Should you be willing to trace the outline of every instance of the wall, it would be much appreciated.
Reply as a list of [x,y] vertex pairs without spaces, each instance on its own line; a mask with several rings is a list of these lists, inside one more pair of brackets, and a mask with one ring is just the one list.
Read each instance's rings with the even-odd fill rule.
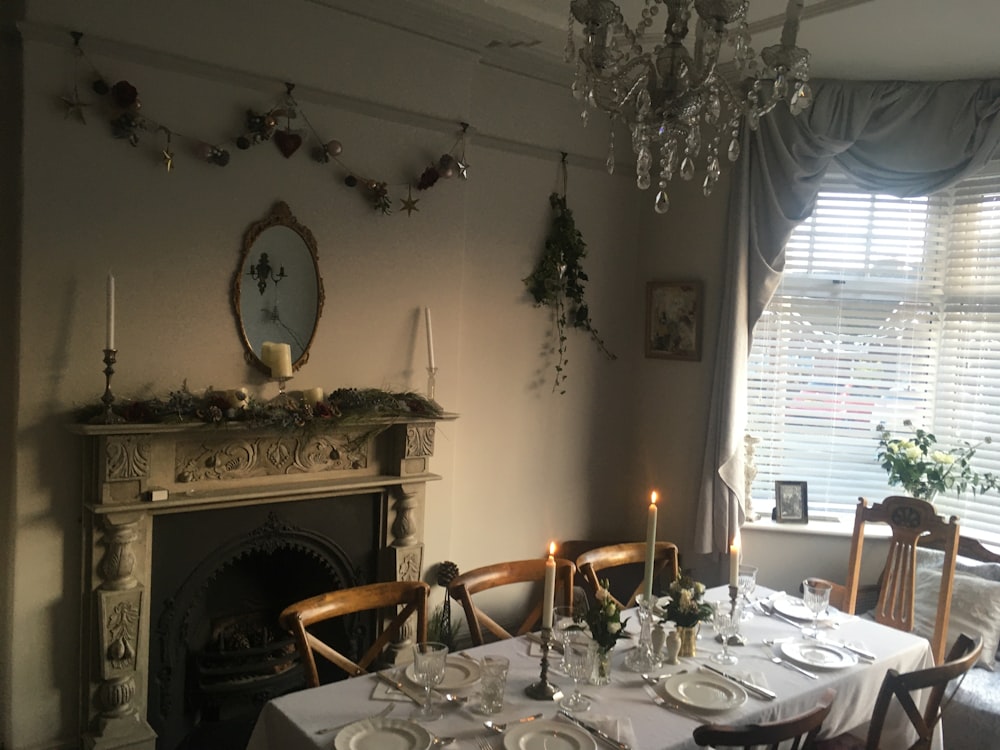
[[[5,485],[0,542],[6,541],[0,597],[0,745],[19,750],[76,746],[79,596],[81,443],[65,429],[72,408],[95,401],[103,390],[104,278],[110,268],[118,279],[118,361],[112,386],[118,396],[165,396],[171,389],[246,386],[259,398],[273,395],[276,388],[245,364],[230,306],[229,287],[245,230],[281,198],[316,236],[327,301],[309,362],[292,386],[425,388],[422,307],[432,307],[438,367],[437,400],[461,417],[439,427],[432,470],[445,476],[427,491],[425,564],[452,559],[464,570],[500,558],[537,557],[549,539],[641,536],[647,490],[655,485],[667,499],[659,534],[686,546],[693,523],[718,315],[724,189],[707,201],[694,186],[673,187],[671,214],[655,216],[650,194],[638,194],[627,164],[612,177],[603,172],[604,128],[580,129],[576,104],[564,88],[485,67],[470,53],[304,2],[106,2],[94,4],[49,0],[27,3],[23,62],[12,39],[20,5],[4,3],[3,82],[23,63],[23,101],[0,116],[3,169],[0,239],[18,249],[3,281],[4,328],[17,365],[3,372],[1,467]],[[60,101],[75,81],[70,29],[82,30],[88,57],[112,82],[125,78],[138,87],[144,112],[183,133],[223,142],[239,133],[244,108],[269,108],[290,79],[314,128],[344,143],[343,161],[359,173],[402,185],[453,144],[460,119],[471,123],[469,181],[444,181],[419,196],[418,212],[382,217],[342,184],[340,173],[310,161],[307,146],[286,161],[270,143],[234,155],[224,169],[192,157],[193,143],[174,138],[175,171],[164,172],[157,133],[143,133],[137,149],[112,138],[98,106],[87,109],[87,125],[65,118]],[[521,283],[540,253],[549,220],[548,195],[556,186],[560,151],[570,152],[568,197],[587,245],[588,297],[594,324],[619,359],[607,362],[582,332],[569,333],[566,395],[553,394],[552,326],[548,311],[533,307]],[[646,360],[641,349],[645,282],[652,278],[692,278],[706,281],[706,335],[701,363]]]

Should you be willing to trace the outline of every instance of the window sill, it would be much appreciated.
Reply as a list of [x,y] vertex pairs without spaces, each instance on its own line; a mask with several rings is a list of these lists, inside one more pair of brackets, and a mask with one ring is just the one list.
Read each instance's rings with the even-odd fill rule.
[[[815,519],[811,519],[806,523],[779,523],[769,518],[763,518],[753,521],[749,521],[741,527],[740,533],[744,535],[760,532],[765,533],[824,536],[850,538],[853,534],[854,522],[853,516],[838,517],[830,515]],[[891,534],[889,527],[881,524],[867,524],[865,528],[865,536],[889,538]]]

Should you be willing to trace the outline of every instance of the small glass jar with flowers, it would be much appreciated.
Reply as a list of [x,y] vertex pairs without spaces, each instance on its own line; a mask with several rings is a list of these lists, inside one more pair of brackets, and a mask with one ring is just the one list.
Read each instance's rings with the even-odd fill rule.
[[682,574],[669,585],[669,601],[665,608],[666,618],[674,623],[680,640],[680,657],[691,657],[696,655],[696,636],[701,622],[711,619],[712,615],[711,606],[703,600],[705,586],[688,575]]
[[609,579],[601,579],[595,595],[595,604],[588,609],[584,617],[593,639],[597,645],[597,658],[594,672],[591,682],[598,685],[610,683],[611,674],[611,654],[618,640],[627,636],[624,627],[628,620],[621,617],[622,611],[615,599],[609,594]]

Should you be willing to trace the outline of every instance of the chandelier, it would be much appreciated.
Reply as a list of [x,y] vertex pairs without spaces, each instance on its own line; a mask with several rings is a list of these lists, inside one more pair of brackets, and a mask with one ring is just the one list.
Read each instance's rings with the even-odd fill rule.
[[[637,188],[647,190],[653,183],[654,160],[658,155],[657,190],[653,209],[662,215],[670,208],[666,186],[676,173],[684,180],[694,179],[699,159],[705,168],[701,191],[708,197],[720,177],[720,143],[728,136],[727,159],[735,162],[740,156],[739,123],[744,116],[751,129],[780,102],[786,102],[795,116],[807,108],[811,100],[808,78],[809,51],[795,46],[804,0],[789,0],[780,43],[762,50],[759,62],[753,49],[746,17],[750,0],[647,0],[634,30],[625,23],[620,7],[612,0],[571,0],[566,60],[576,59],[577,69],[571,91],[583,102],[582,120],[586,127],[592,109],[602,111],[610,117],[610,137],[607,170],[614,172],[614,127],[619,121],[628,127],[636,160]],[[642,40],[661,8],[665,6],[666,21],[662,41],[645,51]],[[725,42],[732,47],[738,82],[730,81],[720,70],[719,56]],[[697,16],[692,54],[685,45],[693,8]],[[574,21],[583,25],[584,43],[577,55],[574,42]]]

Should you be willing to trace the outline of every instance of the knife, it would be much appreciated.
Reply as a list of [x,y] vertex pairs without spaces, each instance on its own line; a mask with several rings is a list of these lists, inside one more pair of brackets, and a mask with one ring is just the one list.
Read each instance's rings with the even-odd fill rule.
[[628,744],[615,739],[597,727],[587,723],[579,719],[563,709],[560,709],[559,714],[585,730],[590,734],[602,740],[612,747],[618,750],[632,750]]
[[877,657],[873,654],[861,648],[854,646],[842,641],[837,641],[831,640],[827,642],[851,652],[865,660],[874,662]]
[[725,672],[707,664],[703,664],[702,668],[720,676],[737,684],[758,696],[767,700],[775,700],[777,697],[776,693],[766,688],[757,685],[749,681]]
[[400,682],[384,672],[378,672],[377,675],[380,680],[393,687],[404,695],[418,705],[424,705],[425,696]]

